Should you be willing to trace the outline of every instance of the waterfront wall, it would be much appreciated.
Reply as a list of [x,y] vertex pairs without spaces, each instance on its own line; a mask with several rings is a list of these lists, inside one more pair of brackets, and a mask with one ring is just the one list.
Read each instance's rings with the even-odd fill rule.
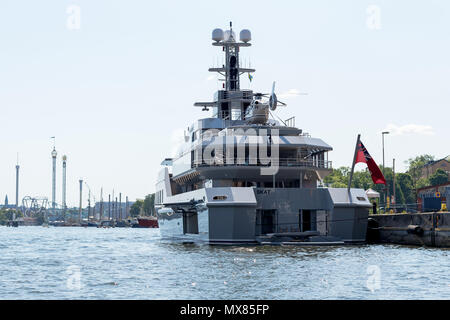
[[436,212],[434,213],[398,214],[386,214],[370,215],[369,220],[367,238],[368,242],[377,243],[389,243],[426,246],[439,247],[450,247],[450,212]]

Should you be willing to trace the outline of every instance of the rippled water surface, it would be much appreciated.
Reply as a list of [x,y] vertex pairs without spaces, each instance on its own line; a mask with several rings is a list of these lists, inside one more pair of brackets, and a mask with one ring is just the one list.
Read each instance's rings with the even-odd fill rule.
[[175,243],[160,239],[159,229],[122,229],[21,227],[17,228],[0,227],[0,299],[450,299],[450,250],[389,245],[342,246],[332,247],[274,247],[266,246],[244,247],[222,247]]

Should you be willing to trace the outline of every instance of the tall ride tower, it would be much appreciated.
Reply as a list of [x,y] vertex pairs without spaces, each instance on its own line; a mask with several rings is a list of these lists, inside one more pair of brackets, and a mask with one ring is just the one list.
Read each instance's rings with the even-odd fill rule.
[[57,152],[55,149],[55,145],[52,152],[51,151],[52,161],[52,211],[54,216],[56,214],[55,210],[56,212],[56,164]]
[[79,222],[81,225],[82,219],[82,192],[83,180],[81,179],[79,180],[80,190],[80,194],[79,211]]
[[19,171],[20,167],[18,161],[15,167],[16,169],[16,195],[15,204],[15,208],[18,209],[19,201]]
[[66,165],[67,157],[65,154],[62,158],[63,170],[62,175],[63,173],[62,180],[62,202],[63,216],[65,220],[65,218],[67,205],[66,207]]

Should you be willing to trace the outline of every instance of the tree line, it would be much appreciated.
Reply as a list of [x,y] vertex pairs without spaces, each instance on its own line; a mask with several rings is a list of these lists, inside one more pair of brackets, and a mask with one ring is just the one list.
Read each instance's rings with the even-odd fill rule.
[[[449,181],[449,176],[444,170],[439,169],[427,179],[422,177],[422,170],[424,165],[435,160],[434,156],[426,154],[409,159],[406,161],[408,169],[405,173],[395,173],[395,184],[396,204],[412,204],[416,203],[417,195],[417,190],[423,187],[439,185]],[[383,195],[385,186],[380,184],[375,185],[372,181],[370,173],[367,168],[365,170],[354,172],[351,187],[356,188],[361,188],[365,190],[371,188]],[[342,188],[347,187],[351,168],[347,167],[341,167],[333,170],[331,174],[324,178],[325,185],[329,187]],[[394,185],[393,181],[394,175],[392,168],[387,167],[383,168],[382,165],[379,166],[385,177],[387,190],[389,195],[394,195],[393,191]]]
[[145,200],[136,200],[136,202],[131,206],[130,211],[130,216],[133,217],[142,216],[142,215],[146,216],[155,215],[154,208],[155,193],[152,194],[148,194],[144,199]]

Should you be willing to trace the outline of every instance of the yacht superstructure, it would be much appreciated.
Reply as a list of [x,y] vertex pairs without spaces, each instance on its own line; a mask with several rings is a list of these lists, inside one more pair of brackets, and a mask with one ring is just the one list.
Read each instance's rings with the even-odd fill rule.
[[295,117],[283,122],[270,119],[271,113],[276,111],[277,107],[287,105],[277,99],[274,82],[271,93],[255,93],[251,90],[241,90],[240,75],[256,71],[240,66],[239,51],[250,46],[251,34],[249,30],[242,30],[238,42],[230,24],[230,30],[215,29],[212,34],[213,45],[223,49],[226,61],[222,67],[208,69],[224,76],[223,89],[217,91],[212,102],[198,102],[193,105],[213,112],[210,117],[197,120],[186,129],[184,143],[175,157],[164,159],[156,184],[155,205],[161,236],[192,241],[205,241],[213,244],[260,243],[286,243],[293,244],[364,242],[366,233],[368,212],[371,205],[362,189],[321,188],[320,182],[331,170],[331,163],[328,159],[328,152],[333,149],[321,139],[311,137],[295,126]]

